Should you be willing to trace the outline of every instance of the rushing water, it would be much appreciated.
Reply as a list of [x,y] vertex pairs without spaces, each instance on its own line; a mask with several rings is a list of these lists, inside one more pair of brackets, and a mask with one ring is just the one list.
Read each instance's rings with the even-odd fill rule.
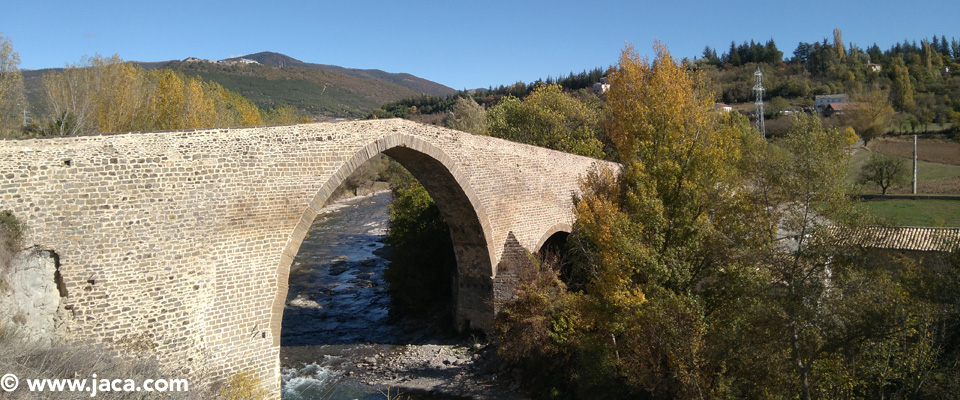
[[351,199],[327,208],[318,216],[303,243],[290,271],[289,288],[281,334],[282,395],[290,399],[382,399],[383,395],[375,388],[351,379],[351,371],[357,362],[376,353],[389,352],[397,345],[422,341],[426,334],[417,322],[391,316],[391,302],[383,276],[386,266],[384,240],[389,220],[388,208],[391,198],[389,192],[371,196]]

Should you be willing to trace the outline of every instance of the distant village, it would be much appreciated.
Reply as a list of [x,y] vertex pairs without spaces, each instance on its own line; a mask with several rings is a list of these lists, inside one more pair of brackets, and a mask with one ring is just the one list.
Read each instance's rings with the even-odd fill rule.
[[194,62],[214,63],[212,64],[227,65],[250,64],[260,64],[257,61],[244,58],[236,59],[213,60],[205,59],[201,59],[194,57],[189,57],[181,61],[185,63]]

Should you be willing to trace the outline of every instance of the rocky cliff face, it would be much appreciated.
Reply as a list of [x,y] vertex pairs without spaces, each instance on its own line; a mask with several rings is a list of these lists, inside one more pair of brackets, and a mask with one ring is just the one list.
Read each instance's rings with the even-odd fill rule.
[[60,341],[64,335],[63,329],[64,311],[60,298],[67,295],[57,270],[58,262],[57,255],[53,252],[31,248],[16,253],[0,275],[0,331],[12,333],[17,337],[43,345],[48,345]]

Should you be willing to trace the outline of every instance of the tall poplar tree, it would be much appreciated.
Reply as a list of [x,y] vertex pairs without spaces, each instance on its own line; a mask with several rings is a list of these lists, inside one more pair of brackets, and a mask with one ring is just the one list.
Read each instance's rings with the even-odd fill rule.
[[10,39],[0,35],[0,137],[7,136],[19,126],[20,119],[19,115],[26,106],[25,94],[22,75],[19,70],[20,60],[19,54],[13,48]]

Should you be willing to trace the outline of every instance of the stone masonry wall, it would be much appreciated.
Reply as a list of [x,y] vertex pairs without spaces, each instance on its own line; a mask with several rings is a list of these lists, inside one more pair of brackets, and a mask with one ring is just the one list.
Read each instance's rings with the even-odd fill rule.
[[458,316],[475,327],[488,328],[503,296],[510,296],[510,269],[527,250],[533,252],[556,227],[572,225],[572,200],[579,178],[596,160],[401,120],[384,120],[253,128],[121,134],[99,136],[0,141],[0,210],[11,210],[26,226],[24,243],[57,252],[65,297],[61,298],[68,334],[122,348],[150,349],[173,374],[205,372],[207,376],[221,377],[252,369],[275,394],[279,389],[279,333],[288,269],[310,224],[329,196],[354,168],[381,151],[399,160],[421,180],[441,205],[451,229],[459,264]]

